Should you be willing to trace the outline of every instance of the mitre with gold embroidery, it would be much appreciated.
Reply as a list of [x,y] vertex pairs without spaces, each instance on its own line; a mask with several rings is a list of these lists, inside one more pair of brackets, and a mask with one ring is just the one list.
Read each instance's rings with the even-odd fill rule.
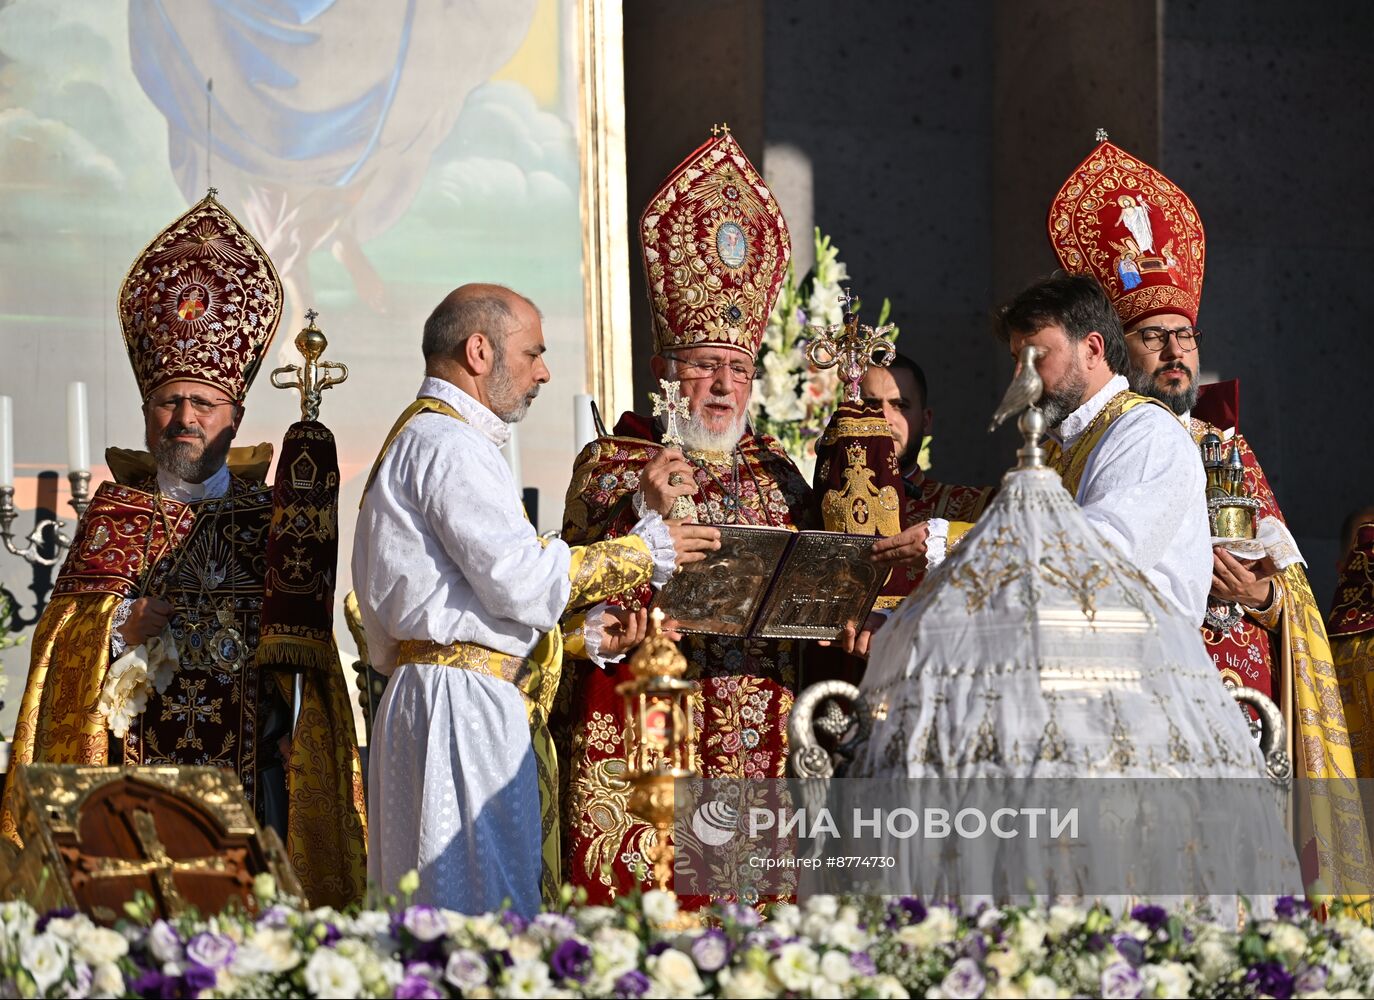
[[1048,228],[1051,243],[1062,267],[1069,272],[1093,274],[1105,289],[1124,325],[1158,314],[1177,313],[1196,323],[1204,274],[1205,236],[1199,215],[1191,199],[1162,173],[1108,141],[1102,132],[1099,143],[1064,183],[1049,207]]
[[241,404],[258,370],[282,315],[283,290],[275,266],[255,238],[215,199],[213,191],[162,231],[135,260],[121,286],[118,303],[124,341],[144,400],[161,386],[172,381],[193,381],[213,386]]
[[784,279],[791,251],[789,234],[776,199],[727,129],[701,146],[670,174],[640,217],[639,232],[653,317],[656,348],[659,352],[694,346],[726,346],[756,356],[770,315]]

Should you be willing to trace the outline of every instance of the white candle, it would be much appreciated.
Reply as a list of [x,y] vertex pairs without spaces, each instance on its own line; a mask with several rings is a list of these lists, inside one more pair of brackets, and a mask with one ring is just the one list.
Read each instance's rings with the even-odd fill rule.
[[89,451],[88,418],[86,386],[85,382],[73,382],[68,385],[67,400],[68,432],[67,436],[68,448],[68,466],[70,472],[82,472],[89,471]]
[[523,488],[521,473],[521,467],[519,447],[517,425],[509,424],[510,435],[508,441],[503,450],[504,455],[509,466],[518,490]]
[[12,401],[10,396],[0,396],[0,487],[6,487],[13,486],[14,478],[13,454]]
[[592,406],[593,398],[590,394],[575,394],[574,399],[574,454],[578,453],[596,437]]

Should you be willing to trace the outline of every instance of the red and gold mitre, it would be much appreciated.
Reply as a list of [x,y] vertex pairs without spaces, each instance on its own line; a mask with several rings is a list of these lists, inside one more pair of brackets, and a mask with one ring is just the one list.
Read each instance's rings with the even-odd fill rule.
[[729,347],[757,355],[769,316],[784,279],[791,248],[787,227],[774,197],[727,129],[703,144],[669,175],[640,218],[640,238],[653,316],[656,348],[660,352],[695,346]]
[[1191,199],[1163,174],[1106,140],[1105,133],[1099,133],[1100,142],[1065,182],[1051,204],[1048,217],[1049,238],[1062,267],[1072,273],[1089,273],[1098,279],[1112,301],[1124,325],[1161,313],[1179,313],[1196,324],[1204,273],[1205,240],[1202,222]]
[[213,196],[213,191],[159,234],[133,263],[121,287],[118,304],[125,345],[144,400],[162,385],[174,381],[195,381],[216,387],[241,404],[259,368],[282,315],[283,291],[276,269],[259,243]]

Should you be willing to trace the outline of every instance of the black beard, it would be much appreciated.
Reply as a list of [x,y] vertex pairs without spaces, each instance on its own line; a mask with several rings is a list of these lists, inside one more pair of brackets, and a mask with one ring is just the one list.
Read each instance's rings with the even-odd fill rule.
[[1056,390],[1044,389],[1038,405],[1050,429],[1057,428],[1063,420],[1083,403],[1086,381],[1080,370],[1066,373],[1064,385]]
[[[1132,366],[1129,378],[1131,390],[1137,393],[1152,397],[1165,404],[1178,417],[1190,412],[1195,405],[1199,391],[1194,371],[1180,360],[1159,366],[1151,373]],[[1158,378],[1162,373],[1171,370],[1180,370],[1188,375],[1187,387],[1179,390],[1170,390],[1159,387]]]

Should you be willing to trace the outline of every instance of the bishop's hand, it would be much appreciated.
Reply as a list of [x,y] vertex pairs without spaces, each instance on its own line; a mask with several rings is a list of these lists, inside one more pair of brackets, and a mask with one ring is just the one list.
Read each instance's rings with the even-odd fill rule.
[[665,517],[670,515],[675,500],[681,496],[691,496],[697,489],[693,469],[678,448],[664,448],[644,468],[640,478],[640,487],[647,508],[654,510]]
[[705,559],[708,552],[718,550],[720,546],[720,531],[716,528],[679,520],[667,520],[666,523],[673,541],[678,567]]
[[627,652],[642,642],[647,631],[648,612],[645,608],[637,611],[621,608],[607,608],[602,619],[602,635],[599,650],[601,656],[607,659],[611,659]]
[[1214,599],[1241,604],[1250,608],[1265,608],[1272,599],[1272,578],[1278,570],[1267,556],[1255,563],[1241,560],[1223,548],[1214,546],[1213,552],[1214,560],[1211,595]]
[[144,597],[136,600],[131,604],[128,617],[118,630],[126,645],[130,647],[142,644],[152,637],[161,633],[166,626],[174,609],[170,603],[158,597]]
[[929,527],[927,522],[919,522],[892,536],[877,540],[871,551],[872,561],[885,566],[910,566],[922,569],[926,563],[926,549]]

